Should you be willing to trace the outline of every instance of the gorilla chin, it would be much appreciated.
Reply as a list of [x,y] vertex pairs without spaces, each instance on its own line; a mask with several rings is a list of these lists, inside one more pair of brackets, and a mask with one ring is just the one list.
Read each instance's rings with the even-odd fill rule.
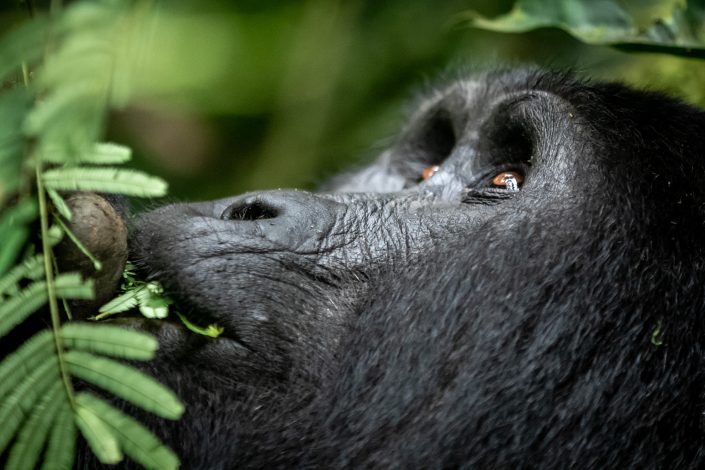
[[[174,424],[133,409],[180,457],[185,468],[705,468],[705,189],[705,112],[659,94],[633,90],[618,84],[581,81],[570,76],[525,69],[482,74],[445,83],[421,99],[394,144],[370,164],[335,178],[319,192],[284,190],[257,192],[215,201],[165,206],[138,217],[130,239],[131,257],[149,278],[159,280],[182,313],[199,326],[215,323],[225,328],[221,338],[213,340],[166,323],[143,322],[142,327],[159,335],[160,355],[144,368],[177,391],[187,405],[184,418]],[[79,465],[93,467],[92,456],[84,449]]]

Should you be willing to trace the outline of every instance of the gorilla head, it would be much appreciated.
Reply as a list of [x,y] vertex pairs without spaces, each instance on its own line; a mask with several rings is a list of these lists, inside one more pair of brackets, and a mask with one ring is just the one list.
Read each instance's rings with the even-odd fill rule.
[[133,257],[146,274],[161,281],[184,315],[197,324],[219,323],[225,333],[214,340],[190,333],[172,323],[140,325],[159,336],[160,356],[147,368],[181,395],[188,408],[183,420],[172,424],[149,418],[153,428],[181,456],[184,468],[389,468],[505,468],[698,467],[704,463],[703,398],[705,383],[705,188],[705,113],[674,100],[608,83],[583,83],[572,78],[526,70],[488,74],[447,83],[421,100],[395,145],[369,166],[334,180],[324,193],[280,189],[204,203],[169,205],[141,216],[132,240]]

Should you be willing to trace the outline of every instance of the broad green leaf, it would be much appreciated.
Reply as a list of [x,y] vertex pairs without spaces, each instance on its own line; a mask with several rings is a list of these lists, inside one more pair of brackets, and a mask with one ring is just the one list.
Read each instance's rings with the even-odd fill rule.
[[42,178],[47,188],[62,190],[92,191],[114,193],[145,197],[158,197],[166,194],[167,184],[162,180],[137,171],[113,168],[58,168],[45,171]]
[[70,209],[65,201],[61,195],[56,191],[52,189],[48,189],[47,192],[54,206],[61,216],[70,221],[72,220],[72,214]]
[[44,461],[41,468],[43,470],[71,470],[73,466],[76,436],[76,427],[71,407],[67,400],[62,400],[59,410],[53,424],[49,438],[47,449],[44,456]]
[[50,428],[61,405],[67,400],[63,385],[60,381],[56,381],[45,393],[31,413],[21,429],[15,442],[11,449],[4,470],[22,470],[35,468],[47,439]]
[[16,266],[0,279],[0,294],[2,294],[10,288],[14,286],[22,279],[26,278],[35,280],[44,274],[43,255],[36,255],[24,261],[20,264]]
[[102,400],[92,395],[81,393],[75,398],[83,407],[90,408],[92,412],[103,420],[117,438],[123,451],[132,459],[146,468],[150,469],[169,470],[178,468],[179,462],[175,454],[161,442],[157,437],[138,422]]
[[174,393],[149,376],[132,367],[113,360],[74,350],[66,353],[64,357],[69,367],[70,372],[77,377],[99,386],[132,403],[148,411],[169,419],[178,419],[185,409]]
[[56,360],[52,334],[50,330],[45,330],[38,333],[33,336],[12,353],[6,356],[0,364],[0,401],[6,393],[18,386],[29,373],[41,364],[48,361]]
[[635,22],[616,0],[518,0],[509,13],[489,19],[473,11],[465,12],[460,19],[469,21],[470,25],[478,28],[502,32],[523,32],[544,27],[556,27],[564,30],[582,41],[590,44],[611,45],[625,49],[672,54],[705,58],[705,3],[701,0],[690,0],[685,7],[676,2],[670,16],[658,19],[650,26],[645,29],[638,28]]
[[487,19],[471,12],[466,13],[471,16],[472,25],[480,28],[503,32],[523,32],[542,27],[558,27],[569,31],[583,41],[604,43],[613,42],[622,38],[636,33],[635,29],[630,18],[620,5],[612,0],[518,0],[507,14],[491,19]]
[[105,354],[126,359],[147,360],[152,359],[158,347],[158,343],[151,335],[114,326],[106,325],[100,325],[72,322],[62,327],[61,334],[65,347],[73,349]]
[[85,400],[81,399],[85,395],[81,394],[76,397],[77,407],[75,411],[75,421],[78,428],[93,452],[103,464],[114,464],[122,461],[122,455],[117,440],[106,423],[90,408],[84,405]]
[[35,368],[11,393],[0,401],[0,437],[0,455],[4,451],[7,445],[14,436],[16,431],[32,410],[37,402],[51,385],[60,380],[58,362],[54,359],[46,361]]
[[[45,281],[34,282],[14,296],[0,304],[0,338],[23,321],[32,313],[46,303],[48,298]],[[78,273],[59,274],[55,279],[55,287],[56,295],[61,298],[93,299],[93,280],[90,279],[83,281]]]

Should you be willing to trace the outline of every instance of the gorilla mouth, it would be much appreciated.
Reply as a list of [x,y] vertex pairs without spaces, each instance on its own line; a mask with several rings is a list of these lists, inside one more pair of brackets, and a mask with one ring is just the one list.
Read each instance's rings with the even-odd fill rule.
[[[111,315],[104,320],[114,323],[124,325],[131,325],[142,330],[153,331],[158,331],[163,328],[169,328],[173,331],[190,332],[215,339],[222,335],[223,329],[215,323],[211,323],[201,326],[203,318],[193,319],[192,310],[176,307],[188,305],[187,299],[181,298],[177,289],[167,294],[156,274],[151,271],[146,263],[134,264],[128,259],[123,274],[123,281],[119,291],[113,294],[114,298],[113,302],[122,299],[131,299],[136,304],[125,311],[110,313],[110,307],[106,308],[106,312],[96,316],[96,320],[101,320],[103,315]],[[188,316],[185,311],[189,312]]]

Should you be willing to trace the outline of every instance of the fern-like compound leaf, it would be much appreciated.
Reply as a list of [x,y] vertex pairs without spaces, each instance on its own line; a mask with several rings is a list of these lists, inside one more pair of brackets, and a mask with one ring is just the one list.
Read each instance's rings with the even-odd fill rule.
[[64,355],[70,374],[99,386],[124,399],[148,411],[169,419],[178,419],[184,411],[184,406],[173,392],[149,376],[132,367],[107,358],[100,357],[89,353],[73,350]]
[[25,377],[24,381],[7,396],[0,401],[0,437],[0,455],[4,450],[14,436],[17,430],[27,417],[48,388],[60,380],[57,360],[49,360],[40,365]]
[[61,382],[55,381],[36,405],[22,427],[13,446],[10,450],[5,470],[22,470],[35,468],[48,437],[50,427],[60,407],[67,399]]
[[49,330],[45,330],[34,335],[15,351],[4,358],[0,364],[0,377],[2,377],[2,381],[0,381],[0,401],[11,390],[18,386],[22,380],[41,364],[55,360],[54,352],[55,353],[52,334]]
[[[46,303],[47,299],[46,283],[42,281],[34,282],[14,296],[0,304],[0,338],[23,321],[32,313]],[[93,280],[82,280],[79,273],[68,273],[57,276],[55,280],[55,288],[57,296],[61,298],[88,299],[93,298]]]
[[61,332],[63,343],[66,348],[105,354],[125,359],[142,360],[152,359],[159,343],[150,335],[140,332],[127,330],[116,326],[91,324],[74,322],[63,326]]
[[75,453],[75,444],[77,431],[72,410],[67,400],[62,400],[56,417],[52,426],[51,432],[49,436],[47,448],[41,470],[72,470]]
[[80,395],[76,397],[77,408],[74,415],[77,426],[83,436],[91,449],[101,462],[105,464],[114,464],[119,462],[123,459],[117,440],[106,423],[89,407],[84,405],[85,400],[80,399]]
[[151,432],[134,419],[126,415],[99,398],[86,393],[81,393],[76,398],[77,402],[89,409],[98,416],[102,418],[117,439],[122,450],[132,459],[146,468],[151,469],[170,470],[178,468],[179,461],[175,454],[167,447]]
[[114,193],[143,197],[159,197],[166,194],[167,186],[162,179],[150,176],[138,171],[115,168],[99,168],[67,167],[47,170],[43,173],[42,178],[46,187],[54,190],[77,191],[92,191]]
[[52,189],[48,189],[47,192],[54,206],[61,216],[68,220],[72,220],[72,215],[71,210],[61,195],[56,191]]
[[138,295],[142,290],[146,290],[146,286],[141,286],[127,291],[100,307],[99,314],[95,319],[101,319],[107,316],[127,311],[138,305]]
[[44,272],[43,257],[40,255],[36,255],[17,265],[4,276],[0,278],[0,295],[13,288],[15,288],[17,283],[24,278],[35,280],[43,276]]

